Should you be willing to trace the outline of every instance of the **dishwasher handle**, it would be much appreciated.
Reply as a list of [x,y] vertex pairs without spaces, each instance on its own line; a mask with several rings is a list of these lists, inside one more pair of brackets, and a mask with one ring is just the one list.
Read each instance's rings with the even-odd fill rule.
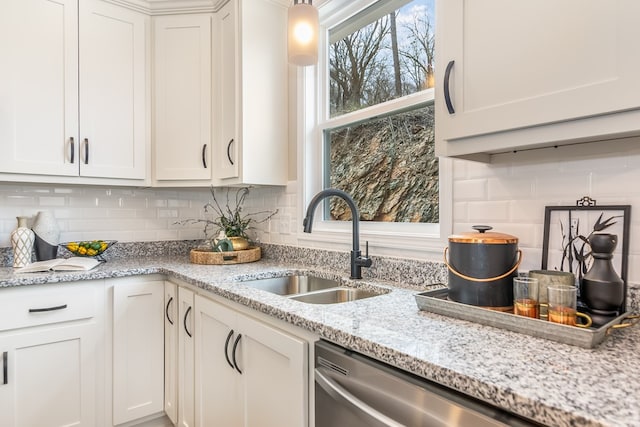
[[349,392],[327,376],[322,373],[317,367],[315,370],[315,380],[318,385],[334,399],[353,407],[355,407],[358,411],[372,420],[385,426],[392,427],[404,427],[404,425],[399,423],[373,408]]

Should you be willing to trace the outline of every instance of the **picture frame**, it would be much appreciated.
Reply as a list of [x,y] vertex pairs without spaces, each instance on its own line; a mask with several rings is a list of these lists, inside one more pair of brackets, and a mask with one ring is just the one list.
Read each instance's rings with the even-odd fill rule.
[[598,206],[595,200],[586,197],[577,201],[576,206],[545,206],[543,245],[541,268],[547,270],[569,271],[575,274],[578,284],[593,262],[587,240],[590,234],[600,232],[618,235],[618,244],[613,254],[612,262],[615,270],[624,282],[624,301],[621,309],[626,312],[626,301],[628,269],[630,219],[631,205],[606,205]]

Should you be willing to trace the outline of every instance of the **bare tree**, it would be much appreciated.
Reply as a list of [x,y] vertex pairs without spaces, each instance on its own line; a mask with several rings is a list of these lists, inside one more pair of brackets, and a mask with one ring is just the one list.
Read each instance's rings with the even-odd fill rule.
[[372,24],[353,33],[341,40],[331,45],[330,51],[331,101],[333,110],[342,112],[351,111],[365,105],[366,98],[372,99],[370,95],[365,98],[365,90],[376,85],[368,86],[379,76],[381,67],[377,66],[382,60],[380,53],[384,47],[385,37],[389,31],[387,18],[381,18]]
[[394,71],[395,91],[396,98],[402,96],[402,85],[400,65],[398,45],[398,40],[396,20],[396,11],[389,14],[390,25],[391,45]]
[[403,59],[403,69],[413,82],[417,90],[434,86],[434,72],[435,38],[434,29],[431,22],[428,17],[416,16],[412,23],[404,27],[408,32],[410,42],[399,52]]

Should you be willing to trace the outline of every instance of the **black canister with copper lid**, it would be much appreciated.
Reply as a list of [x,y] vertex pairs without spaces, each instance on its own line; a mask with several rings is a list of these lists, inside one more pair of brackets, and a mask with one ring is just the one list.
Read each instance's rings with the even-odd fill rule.
[[517,270],[521,260],[521,252],[518,248],[518,238],[504,233],[490,232],[493,227],[481,225],[471,227],[477,232],[466,232],[455,235],[449,236],[449,247],[445,249],[445,262],[448,268],[449,299],[457,302],[504,311],[510,311],[513,306],[513,278],[517,276]]

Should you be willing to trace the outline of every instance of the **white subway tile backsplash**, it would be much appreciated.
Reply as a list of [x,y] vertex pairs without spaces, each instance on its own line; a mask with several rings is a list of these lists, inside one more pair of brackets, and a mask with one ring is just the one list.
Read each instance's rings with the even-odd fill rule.
[[177,220],[179,218],[178,211],[177,209],[158,209],[157,212],[158,218],[172,218]]
[[453,202],[453,222],[456,223],[464,222],[468,222],[468,202]]
[[108,209],[106,213],[108,218],[120,218],[127,219],[134,218],[136,217],[136,213],[135,209]]
[[39,198],[39,206],[44,207],[65,206],[66,202],[66,201],[65,197],[60,197],[58,196],[54,197],[42,196],[40,197]]
[[189,200],[179,199],[169,199],[167,202],[167,207],[172,208],[189,208],[190,206],[190,202]]
[[468,204],[468,214],[471,222],[480,223],[492,223],[509,222],[510,217],[509,216],[510,208],[509,210],[510,201],[470,201]]
[[535,197],[542,200],[547,200],[560,199],[567,200],[567,196],[572,199],[574,205],[576,200],[585,195],[591,194],[589,174],[541,174],[536,177],[535,186]]
[[454,201],[461,200],[487,200],[487,179],[471,179],[467,180],[454,181],[453,186]]
[[97,197],[85,196],[80,195],[76,194],[76,195],[69,197],[68,201],[69,205],[75,208],[86,207],[95,207],[99,205],[99,200]]
[[37,206],[37,198],[32,196],[18,195],[13,194],[11,195],[6,195],[2,203],[3,205],[8,206],[26,207]]
[[543,224],[545,212],[545,202],[540,200],[524,200],[512,199],[509,204],[509,220],[516,223],[535,224]]
[[535,187],[534,182],[531,178],[514,178],[506,179],[497,177],[486,178],[487,186],[487,200],[515,200],[532,199],[534,196]]

